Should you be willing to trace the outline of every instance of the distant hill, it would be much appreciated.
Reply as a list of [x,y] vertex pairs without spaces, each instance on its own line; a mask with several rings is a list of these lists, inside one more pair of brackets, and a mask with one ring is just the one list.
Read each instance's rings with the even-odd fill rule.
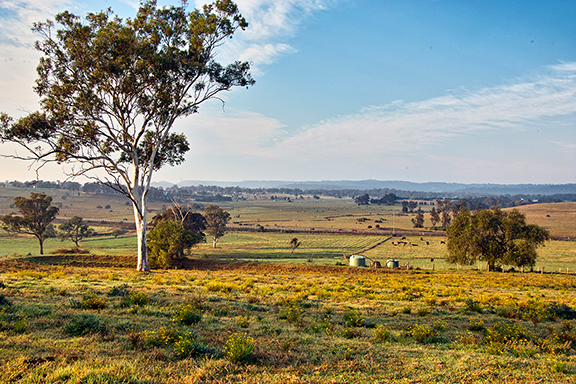
[[[179,187],[198,185],[229,187],[256,188],[286,188],[308,190],[324,189],[329,190],[340,190],[349,189],[362,190],[385,189],[404,191],[431,192],[442,193],[440,192],[454,193],[488,195],[544,195],[567,194],[576,194],[576,183],[568,184],[473,184],[434,182],[419,183],[404,181],[383,181],[370,179],[356,181],[352,180],[330,181],[305,181],[301,182],[289,181],[274,181],[252,180],[237,182],[188,180],[177,183]],[[168,188],[176,184],[166,182],[152,182],[153,186]]]

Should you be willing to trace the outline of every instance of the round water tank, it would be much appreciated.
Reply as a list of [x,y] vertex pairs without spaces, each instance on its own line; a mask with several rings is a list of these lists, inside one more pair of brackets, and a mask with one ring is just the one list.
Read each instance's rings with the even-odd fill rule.
[[364,256],[360,255],[352,255],[350,256],[350,260],[349,262],[350,266],[363,267],[367,266],[366,265],[366,260]]
[[388,259],[386,263],[386,266],[389,268],[398,268],[399,266],[399,261],[397,260],[392,259]]

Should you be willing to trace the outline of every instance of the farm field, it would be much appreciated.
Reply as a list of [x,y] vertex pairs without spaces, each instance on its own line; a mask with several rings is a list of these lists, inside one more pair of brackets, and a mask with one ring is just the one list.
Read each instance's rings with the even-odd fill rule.
[[[447,250],[441,231],[424,230],[394,237],[376,232],[375,225],[400,231],[411,231],[411,215],[398,215],[399,207],[358,207],[349,199],[307,199],[291,203],[265,200],[222,203],[238,226],[261,225],[271,230],[227,232],[213,249],[209,242],[196,246],[179,270],[139,273],[134,271],[136,237],[130,229],[115,238],[111,232],[123,222],[130,222],[123,200],[83,194],[54,200],[62,203],[62,218],[78,215],[89,218],[99,235],[82,240],[80,246],[91,253],[67,256],[59,251],[72,245],[52,238],[45,241],[46,256],[38,256],[38,243],[33,237],[0,235],[0,383],[335,383],[422,382],[455,383],[576,383],[576,243],[572,241],[550,241],[540,250],[535,270],[544,267],[545,273],[485,272],[482,265],[460,268],[442,262]],[[573,236],[572,222],[576,204],[523,206],[529,221],[545,226],[559,237]],[[411,266],[411,271],[344,267],[342,254],[363,253],[369,261],[395,259]],[[372,226],[370,234],[302,232],[290,232],[289,228],[365,230]],[[292,253],[288,243],[295,236],[302,244]],[[149,214],[162,211],[162,205],[154,203]],[[10,198],[3,195],[3,211]]]
[[102,260],[104,267],[70,266],[74,258],[43,257],[4,259],[0,266],[0,382],[15,383],[328,383],[426,382],[451,383],[576,383],[576,327],[576,277],[563,275],[509,274],[469,271],[393,271],[293,264],[224,263],[211,260],[190,260],[186,270],[142,274],[120,266],[113,258]]

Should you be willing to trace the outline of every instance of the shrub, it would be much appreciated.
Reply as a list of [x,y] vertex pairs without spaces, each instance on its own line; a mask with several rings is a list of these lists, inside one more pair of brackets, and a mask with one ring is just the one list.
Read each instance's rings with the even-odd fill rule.
[[469,324],[468,329],[471,331],[482,331],[485,329],[484,324],[485,323],[481,320],[470,318],[469,320]]
[[481,303],[478,301],[471,299],[467,299],[465,302],[465,306],[466,310],[474,312],[481,312],[482,310]]
[[225,350],[225,354],[228,360],[234,363],[247,363],[251,361],[253,357],[254,349],[254,339],[245,333],[237,333],[230,336],[227,341],[224,350]]
[[190,325],[195,324],[201,321],[202,316],[202,312],[195,306],[189,303],[180,306],[175,312],[173,319],[173,321],[186,325]]
[[486,329],[485,335],[487,343],[503,343],[515,341],[526,340],[530,340],[531,337],[529,332],[524,328],[518,325],[512,324],[508,324],[504,322],[498,322],[490,328]]
[[130,292],[128,296],[131,304],[134,305],[145,305],[149,303],[150,299],[148,295],[144,293],[138,292]]
[[576,310],[565,304],[559,304],[553,303],[548,309],[554,318],[555,317],[566,320],[569,320],[576,319]]
[[97,317],[93,315],[80,315],[72,318],[71,323],[65,326],[64,331],[67,335],[72,336],[82,336],[88,334],[97,334],[95,333],[106,334],[106,324]]
[[101,309],[105,308],[107,304],[105,300],[97,296],[98,295],[94,292],[89,292],[85,294],[84,293],[82,300],[82,304],[84,308],[89,309]]
[[430,314],[431,310],[430,307],[422,307],[418,309],[418,316],[423,317],[424,317]]
[[347,327],[360,327],[362,326],[364,322],[364,318],[362,314],[358,311],[353,309],[349,309],[345,311],[344,316],[344,325]]
[[297,325],[302,323],[301,317],[303,310],[294,304],[292,304],[280,309],[278,313],[278,318],[287,320],[290,323]]
[[182,359],[190,357],[194,357],[206,354],[210,352],[206,347],[198,343],[196,336],[189,332],[184,335],[180,335],[173,345],[175,351],[178,357]]
[[241,328],[248,328],[250,322],[250,318],[247,316],[237,316],[234,321],[237,326]]
[[10,306],[11,304],[11,303],[1,292],[0,295],[0,308],[6,308]]
[[126,284],[122,284],[122,285],[111,288],[112,289],[108,292],[108,296],[121,296],[119,297],[127,296],[129,293],[129,286]]
[[17,320],[16,320],[14,324],[14,332],[18,334],[21,334],[27,332],[28,329],[27,324],[26,318],[21,318]]
[[389,328],[383,325],[378,325],[374,330],[374,338],[376,342],[381,342],[390,341],[392,338],[392,334]]

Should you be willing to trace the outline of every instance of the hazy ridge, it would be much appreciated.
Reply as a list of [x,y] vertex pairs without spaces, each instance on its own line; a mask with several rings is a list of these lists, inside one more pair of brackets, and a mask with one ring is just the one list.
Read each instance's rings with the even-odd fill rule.
[[156,187],[162,187],[167,188],[177,185],[181,187],[196,185],[251,188],[298,188],[304,190],[324,189],[331,190],[355,189],[360,190],[383,189],[426,192],[470,193],[492,195],[519,195],[523,194],[538,195],[571,194],[576,193],[576,183],[564,184],[486,184],[479,183],[473,184],[436,182],[428,182],[420,183],[394,180],[386,181],[368,179],[370,180],[308,181],[281,181],[259,180],[248,180],[239,182],[217,181],[187,180],[176,183],[162,181],[151,183]]

